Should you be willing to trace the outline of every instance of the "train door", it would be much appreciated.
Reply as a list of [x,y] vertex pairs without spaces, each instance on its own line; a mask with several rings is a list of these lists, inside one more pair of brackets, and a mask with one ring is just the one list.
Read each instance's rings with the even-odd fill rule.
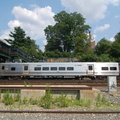
[[23,75],[29,75],[29,65],[23,65]]
[[0,75],[4,74],[5,66],[4,65],[0,65]]
[[87,74],[90,75],[94,75],[94,65],[93,64],[89,64],[88,66],[87,64]]

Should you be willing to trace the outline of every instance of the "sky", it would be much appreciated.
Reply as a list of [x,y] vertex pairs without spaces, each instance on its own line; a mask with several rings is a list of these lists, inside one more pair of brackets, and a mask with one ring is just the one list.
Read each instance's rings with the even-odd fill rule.
[[0,39],[7,39],[11,38],[9,36],[10,32],[14,32],[14,27],[18,27],[19,26],[25,31],[26,35],[32,37],[30,38],[36,40],[36,44],[39,45],[40,49],[44,51],[44,47],[46,43],[46,39],[45,35],[44,30],[48,25],[55,25],[55,20],[54,22],[53,16],[62,11],[66,11],[67,13],[71,13],[76,12],[82,14],[85,19],[86,19],[86,23],[85,24],[89,25],[91,28],[92,39],[95,40],[96,44],[103,38],[106,38],[107,40],[114,41],[114,37],[119,31],[120,33],[120,0],[0,0]]

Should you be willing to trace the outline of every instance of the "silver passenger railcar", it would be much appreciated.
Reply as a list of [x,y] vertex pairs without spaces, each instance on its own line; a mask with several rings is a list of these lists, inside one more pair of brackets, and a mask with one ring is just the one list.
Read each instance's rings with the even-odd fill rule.
[[15,78],[19,77],[24,78],[22,77],[37,78],[72,78],[77,78],[88,77],[105,76],[112,76],[110,75],[118,76],[119,74],[119,67],[118,63],[114,62],[69,62],[65,63],[0,63],[0,77],[11,77]]

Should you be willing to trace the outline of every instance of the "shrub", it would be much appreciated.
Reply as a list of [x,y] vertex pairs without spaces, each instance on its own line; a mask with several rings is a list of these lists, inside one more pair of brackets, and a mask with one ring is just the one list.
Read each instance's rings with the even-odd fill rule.
[[66,99],[66,95],[62,95],[58,98],[57,99],[58,103],[57,104],[58,106],[63,107],[68,107],[70,102],[70,101],[67,97]]
[[45,108],[46,109],[50,109],[52,104],[52,98],[51,91],[49,90],[47,90],[45,96],[44,96],[40,99],[39,104],[40,106]]
[[24,99],[22,101],[23,104],[26,104],[28,102],[28,98],[26,97],[24,97]]
[[34,100],[33,98],[30,98],[29,102],[31,103],[29,104],[36,105],[38,104],[38,100]]
[[104,96],[102,96],[99,94],[97,98],[96,105],[98,107],[102,106],[100,105],[105,105],[110,106],[111,104],[111,102],[107,100]]
[[14,103],[14,98],[13,100],[12,94],[11,96],[9,91],[5,91],[7,92],[4,94],[2,102],[6,105],[10,105]]
[[84,107],[82,106],[86,107],[90,107],[92,103],[92,100],[90,99],[81,99],[79,100],[75,100],[74,104],[77,105],[81,106]]

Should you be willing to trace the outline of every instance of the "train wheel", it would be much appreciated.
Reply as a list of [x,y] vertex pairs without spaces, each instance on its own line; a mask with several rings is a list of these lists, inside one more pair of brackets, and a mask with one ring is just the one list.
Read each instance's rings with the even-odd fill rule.
[[13,77],[8,77],[9,80],[21,80],[21,77],[19,76],[11,76]]

